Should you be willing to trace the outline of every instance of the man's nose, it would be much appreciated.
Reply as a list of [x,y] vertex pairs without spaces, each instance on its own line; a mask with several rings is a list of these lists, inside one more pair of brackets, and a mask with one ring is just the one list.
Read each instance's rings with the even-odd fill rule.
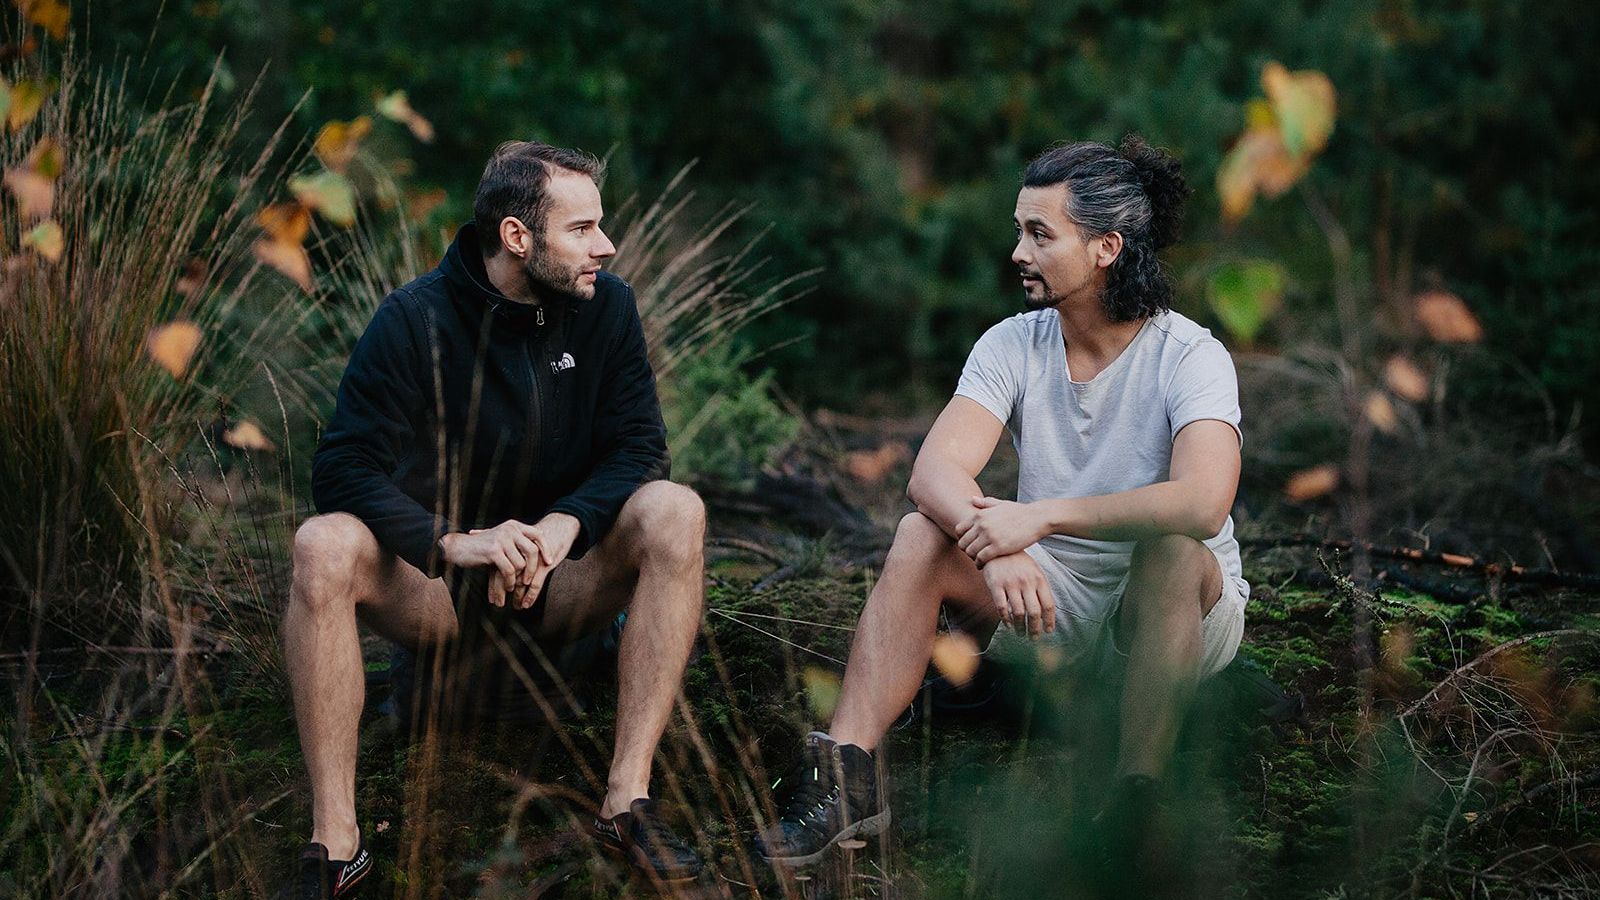
[[1032,261],[1025,249],[1025,242],[1019,239],[1014,247],[1011,257],[1011,261],[1020,267],[1028,265]]
[[605,233],[597,228],[597,242],[591,247],[590,254],[593,259],[607,259],[614,256],[616,252],[614,244]]

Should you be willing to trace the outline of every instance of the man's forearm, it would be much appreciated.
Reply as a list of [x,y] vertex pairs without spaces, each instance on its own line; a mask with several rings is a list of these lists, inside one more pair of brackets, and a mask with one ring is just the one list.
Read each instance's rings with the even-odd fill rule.
[[974,478],[958,465],[940,460],[918,460],[907,488],[908,497],[916,506],[918,511],[938,525],[948,535],[957,539],[956,527],[973,513],[972,498],[981,496],[982,492]]
[[1168,534],[1183,534],[1202,541],[1214,537],[1221,529],[1228,510],[1220,510],[1189,485],[1179,481],[1168,481],[1106,495],[1038,501],[1048,521],[1049,533],[1095,540],[1123,541],[1136,540]]

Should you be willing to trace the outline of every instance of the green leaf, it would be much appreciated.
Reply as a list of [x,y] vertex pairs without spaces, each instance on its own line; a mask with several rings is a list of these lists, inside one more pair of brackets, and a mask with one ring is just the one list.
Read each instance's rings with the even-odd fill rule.
[[1207,299],[1229,334],[1246,344],[1252,343],[1261,329],[1281,308],[1283,292],[1287,283],[1287,274],[1279,264],[1268,261],[1253,260],[1226,264],[1213,271],[1207,283]]
[[331,171],[325,171],[311,176],[301,176],[291,179],[289,186],[291,191],[302,204],[317,211],[330,222],[347,228],[355,222],[354,189],[344,176]]

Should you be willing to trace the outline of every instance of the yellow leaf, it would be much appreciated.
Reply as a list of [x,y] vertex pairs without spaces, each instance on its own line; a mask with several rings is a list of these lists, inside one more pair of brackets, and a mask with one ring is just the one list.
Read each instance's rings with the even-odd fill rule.
[[811,666],[806,668],[802,674],[805,692],[813,713],[818,719],[826,720],[831,718],[836,707],[841,687],[840,677],[833,672],[816,666]]
[[292,280],[308,293],[312,290],[313,286],[309,256],[303,246],[298,244],[268,239],[257,240],[253,246],[254,254],[259,261],[272,267]]
[[53,220],[46,220],[24,234],[21,241],[22,246],[32,248],[47,260],[54,263],[59,261],[64,251],[64,234],[59,224]]
[[322,216],[335,224],[346,227],[354,224],[355,216],[354,191],[349,181],[337,172],[325,171],[315,175],[292,178],[289,183],[290,189],[303,206],[317,210]]
[[248,421],[241,421],[233,427],[224,432],[222,438],[225,443],[239,449],[270,452],[276,450],[275,446],[255,423]]
[[349,122],[336,120],[328,122],[320,129],[313,146],[313,151],[331,171],[343,173],[358,150],[361,142],[371,130],[372,122],[368,116],[360,116]]
[[1366,418],[1377,428],[1385,433],[1392,434],[1398,429],[1398,420],[1394,407],[1387,394],[1380,391],[1370,391],[1367,396],[1363,406],[1363,412]]
[[70,20],[70,7],[59,0],[18,0],[18,4],[24,15],[30,22],[44,28],[57,41],[65,39],[68,24]]
[[415,137],[423,143],[432,143],[435,135],[431,122],[418,113],[410,106],[406,90],[397,90],[379,99],[376,104],[378,112],[391,120],[405,124]]
[[201,340],[201,330],[190,321],[174,321],[152,329],[147,337],[146,348],[151,358],[175,378],[182,378],[189,366]]
[[1332,464],[1324,464],[1297,472],[1291,476],[1284,486],[1283,492],[1288,499],[1295,502],[1305,502],[1331,493],[1337,488],[1340,481],[1339,467]]
[[1286,148],[1291,156],[1303,159],[1320,152],[1325,146],[1334,126],[1336,99],[1334,88],[1325,74],[1314,70],[1291,72],[1278,62],[1269,62],[1263,67],[1262,84],[1273,107]]
[[54,91],[54,84],[35,80],[26,80],[12,85],[9,92],[9,104],[7,112],[7,124],[13,130],[18,130],[30,123],[39,112],[46,97]]
[[3,177],[4,185],[16,199],[21,219],[32,221],[48,217],[53,207],[54,185],[50,179],[33,171],[25,169],[10,169],[5,172]]
[[1482,325],[1457,295],[1443,291],[1428,291],[1415,298],[1415,318],[1433,340],[1443,343],[1475,343],[1481,341],[1484,335]]
[[1414,362],[1403,356],[1396,355],[1391,357],[1386,363],[1384,371],[1384,381],[1391,391],[1401,398],[1414,403],[1419,403],[1427,399],[1429,392],[1429,378]]
[[963,632],[940,633],[935,639],[932,651],[932,663],[949,682],[958,686],[963,685],[970,681],[977,669],[979,663],[978,650],[975,640],[969,635]]

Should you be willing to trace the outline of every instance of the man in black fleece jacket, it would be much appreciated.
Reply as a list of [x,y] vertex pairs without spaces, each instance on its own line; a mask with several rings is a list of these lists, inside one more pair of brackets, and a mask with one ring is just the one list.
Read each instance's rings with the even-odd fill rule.
[[495,151],[479,184],[472,223],[462,227],[439,267],[391,293],[379,307],[351,357],[338,391],[337,406],[313,462],[313,495],[319,513],[296,531],[285,641],[297,719],[313,792],[313,833],[299,866],[301,897],[344,897],[373,864],[360,835],[354,804],[355,767],[364,678],[356,620],[411,648],[435,645],[458,634],[457,607],[486,603],[519,611],[534,639],[566,641],[603,627],[625,606],[630,612],[620,649],[614,757],[595,835],[656,879],[693,878],[700,859],[659,821],[648,791],[653,753],[666,725],[702,612],[704,508],[694,491],[668,481],[665,433],[633,290],[601,267],[616,251],[600,227],[599,162],[589,155],[533,142],[509,142]]

